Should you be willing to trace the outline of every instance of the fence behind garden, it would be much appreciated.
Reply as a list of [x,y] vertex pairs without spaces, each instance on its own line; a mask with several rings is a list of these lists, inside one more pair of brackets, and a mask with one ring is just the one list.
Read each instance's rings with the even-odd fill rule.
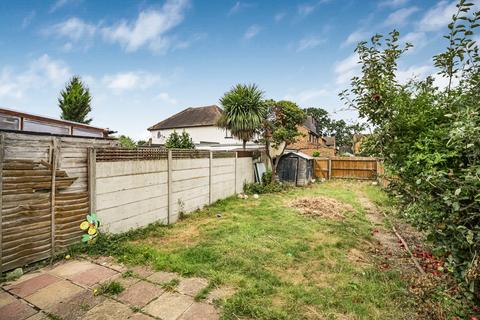
[[315,177],[318,178],[330,179],[337,178],[345,178],[367,180],[376,180],[378,176],[378,170],[383,167],[378,158],[362,157],[332,157],[328,158],[315,158]]
[[97,213],[103,225],[103,230],[113,233],[123,232],[133,228],[141,227],[153,222],[158,222],[168,224],[176,222],[182,213],[191,212],[204,206],[237,193],[242,192],[244,183],[254,182],[253,164],[251,154],[231,152],[219,152],[183,150],[139,149],[132,150],[115,148],[98,150],[94,156],[96,163],[95,167],[96,175],[95,186],[91,187],[96,190],[92,196]]
[[115,145],[116,141],[107,139],[85,138],[9,132],[0,132],[0,272],[50,257],[64,250],[70,245],[80,240],[82,232],[78,227],[89,211],[88,168],[87,156],[89,148],[94,147],[98,148]]

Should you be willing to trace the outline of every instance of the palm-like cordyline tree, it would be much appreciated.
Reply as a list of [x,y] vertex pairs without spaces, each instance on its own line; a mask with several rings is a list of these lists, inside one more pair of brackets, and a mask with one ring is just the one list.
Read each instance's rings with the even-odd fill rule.
[[229,130],[233,136],[243,141],[243,149],[245,149],[247,141],[252,140],[262,124],[266,113],[266,107],[263,98],[263,91],[259,89],[257,85],[253,84],[246,85],[242,84],[236,84],[230,91],[226,92],[220,100],[224,112],[218,121],[217,126]]

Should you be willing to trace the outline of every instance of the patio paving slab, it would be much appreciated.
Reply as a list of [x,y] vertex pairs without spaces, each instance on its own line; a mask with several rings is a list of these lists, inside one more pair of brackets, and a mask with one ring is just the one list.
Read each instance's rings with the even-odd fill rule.
[[129,270],[131,270],[134,272],[137,277],[144,279],[148,277],[154,273],[154,272],[151,268],[144,266],[137,266],[133,268]]
[[127,306],[123,304],[110,299],[107,299],[102,303],[89,310],[82,318],[90,320],[119,320],[128,319],[134,312]]
[[200,278],[186,278],[181,280],[177,288],[177,290],[181,293],[192,296],[195,296],[197,293],[208,285],[208,281],[206,279]]
[[136,313],[129,318],[131,320],[154,320],[154,318],[144,314],[140,313]]
[[3,320],[24,320],[38,312],[33,308],[24,302],[20,300],[16,300],[0,308],[0,318]]
[[40,311],[41,312],[39,312],[32,316],[27,318],[26,320],[51,320],[46,314]]
[[175,320],[191,306],[194,302],[193,298],[188,296],[177,293],[166,292],[158,298],[146,306],[143,310],[146,313],[163,320]]
[[69,278],[75,275],[83,272],[92,268],[96,266],[95,264],[88,261],[83,260],[79,261],[74,260],[72,261],[64,261],[59,264],[54,266],[48,273],[55,275],[62,278]]
[[127,271],[128,268],[124,265],[116,262],[115,258],[108,256],[110,257],[103,257],[103,256],[95,259],[94,262],[102,266],[107,267],[114,270],[118,272],[123,272]]
[[70,280],[75,283],[85,287],[91,287],[96,284],[104,281],[110,278],[118,273],[118,272],[108,268],[97,265],[94,266],[80,273],[78,273],[69,277]]
[[52,284],[37,291],[31,295],[25,297],[25,300],[40,308],[48,311],[49,310],[56,305],[60,303],[64,303],[77,294],[86,290],[70,282],[65,280],[60,281]]
[[215,320],[219,319],[219,315],[215,308],[211,304],[195,302],[180,316],[179,320]]
[[55,276],[45,273],[43,273],[24,281],[6,286],[5,289],[14,294],[23,298],[34,293],[40,289],[59,281],[61,281],[61,279]]
[[140,279],[134,277],[128,276],[130,277],[124,277],[122,274],[117,274],[107,280],[109,281],[114,281],[119,283],[126,289],[130,287],[136,283],[140,281]]
[[166,283],[174,279],[180,279],[180,277],[178,274],[170,272],[166,272],[160,271],[161,272],[156,272],[151,275],[147,278],[147,280],[155,283],[162,284]]
[[69,300],[62,303],[57,304],[50,308],[49,312],[57,316],[63,320],[71,320],[83,318],[83,317],[89,310],[98,305],[106,300],[106,297],[101,295],[94,295],[92,291],[84,290],[70,298]]
[[7,292],[3,291],[0,291],[0,308],[9,304],[17,300],[16,299],[16,298]]
[[160,287],[145,281],[139,281],[133,285],[129,288],[125,290],[118,295],[118,300],[131,306],[141,308],[160,295],[165,291]]

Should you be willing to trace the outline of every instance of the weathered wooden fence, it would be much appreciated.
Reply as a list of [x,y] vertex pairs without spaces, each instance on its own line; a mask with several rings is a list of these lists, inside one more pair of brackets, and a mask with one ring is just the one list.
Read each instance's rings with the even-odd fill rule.
[[330,179],[337,178],[346,178],[368,180],[376,180],[378,176],[378,171],[380,167],[379,163],[379,159],[366,157],[332,157],[328,158],[315,158],[315,177],[318,178]]
[[24,133],[0,132],[0,250],[0,272],[53,256],[80,239],[82,232],[78,227],[89,211],[88,174],[87,156],[89,147],[101,147],[117,145],[115,141],[104,139],[67,137]]

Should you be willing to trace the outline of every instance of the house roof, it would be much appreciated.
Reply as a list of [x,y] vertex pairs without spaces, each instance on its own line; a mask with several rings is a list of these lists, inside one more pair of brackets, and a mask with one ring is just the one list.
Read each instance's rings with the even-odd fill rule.
[[305,120],[303,124],[303,126],[304,126],[310,130],[312,132],[317,135],[318,135],[316,127],[316,122],[314,118],[310,115],[308,115]]
[[149,131],[154,130],[171,129],[191,127],[210,126],[214,126],[219,118],[224,111],[216,105],[209,105],[211,106],[195,107],[191,107],[184,110],[148,128]]
[[336,137],[334,136],[323,136],[325,137],[321,137],[325,140],[327,146],[334,146],[336,142]]

